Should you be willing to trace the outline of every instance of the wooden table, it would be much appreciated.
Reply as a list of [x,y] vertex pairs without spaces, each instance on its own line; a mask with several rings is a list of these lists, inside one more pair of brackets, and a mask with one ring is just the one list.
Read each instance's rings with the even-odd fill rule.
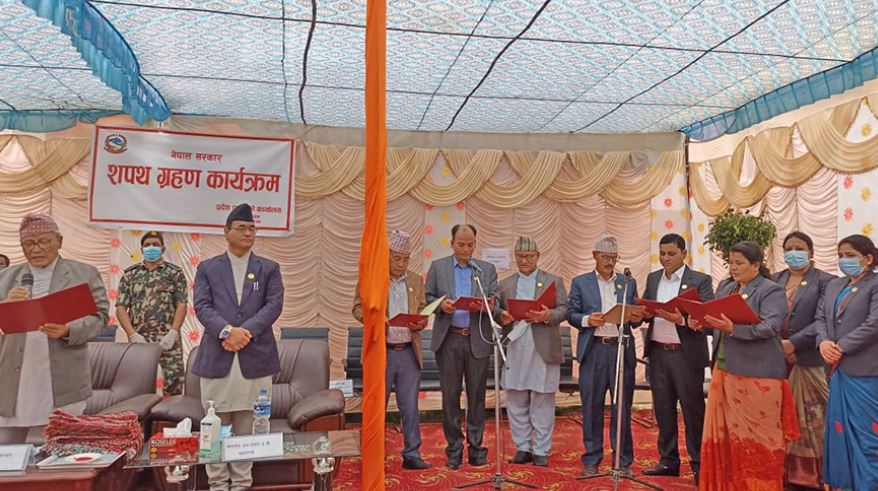
[[82,469],[42,470],[33,465],[29,467],[24,475],[0,477],[0,488],[4,491],[117,491],[128,490],[132,488],[135,469],[125,469],[125,460],[124,456],[111,465],[101,469],[88,468]]

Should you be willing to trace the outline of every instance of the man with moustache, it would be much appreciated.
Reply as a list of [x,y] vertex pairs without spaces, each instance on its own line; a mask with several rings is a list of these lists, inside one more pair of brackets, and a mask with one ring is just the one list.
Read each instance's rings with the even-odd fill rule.
[[540,254],[536,241],[529,237],[518,237],[514,249],[514,254],[519,273],[501,281],[499,300],[502,308],[507,308],[507,300],[511,298],[533,300],[540,298],[544,291],[554,284],[556,288],[553,309],[543,304],[539,309],[528,312],[528,317],[512,328],[514,318],[507,310],[501,312],[500,323],[511,328],[510,336],[522,328],[521,334],[509,343],[506,354],[507,362],[502,378],[502,385],[506,392],[507,410],[512,435],[517,451],[509,463],[522,464],[530,462],[537,466],[547,467],[555,418],[555,397],[560,381],[560,366],[564,359],[561,342],[560,323],[566,318],[567,306],[567,295],[561,278],[537,268]]
[[[482,444],[485,421],[485,394],[492,343],[492,330],[486,309],[494,309],[497,284],[496,269],[492,264],[472,258],[476,242],[476,229],[472,225],[459,224],[452,227],[451,236],[454,254],[432,262],[427,277],[426,286],[426,301],[431,302],[445,295],[434,320],[431,348],[435,351],[439,372],[442,398],[443,430],[447,443],[446,452],[448,468],[456,469],[461,466],[463,454],[463,434],[461,430],[462,411],[459,403],[463,379],[466,383],[467,416],[466,431],[469,464],[476,466],[487,465],[487,449]],[[477,286],[476,277],[478,277],[488,299],[488,306],[482,305],[481,301],[472,303],[469,310],[455,310],[454,303],[459,296],[480,297],[482,293]]]
[[[705,407],[703,388],[705,367],[709,364],[707,337],[703,332],[687,328],[687,318],[677,309],[671,312],[658,309],[656,317],[650,319],[644,346],[644,357],[649,358],[650,366],[649,376],[655,414],[659,429],[658,448],[661,458],[656,465],[642,472],[647,476],[680,476],[680,458],[678,446],[677,402],[681,405],[686,434],[686,445],[695,481],[699,481],[701,445]],[[685,240],[680,235],[671,233],[661,237],[659,244],[659,255],[662,268],[649,274],[643,298],[665,303],[689,289],[695,288],[703,302],[714,299],[711,278],[705,274],[694,271],[684,264],[687,253]]]

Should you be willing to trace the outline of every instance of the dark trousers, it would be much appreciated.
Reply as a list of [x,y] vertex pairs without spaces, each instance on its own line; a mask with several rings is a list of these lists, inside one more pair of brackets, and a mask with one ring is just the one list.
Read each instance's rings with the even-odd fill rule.
[[[615,389],[615,372],[618,346],[614,344],[601,344],[592,339],[585,353],[584,359],[580,365],[579,382],[583,420],[583,441],[585,452],[582,456],[582,464],[587,465],[599,465],[603,457],[604,449],[604,410],[607,391],[612,395]],[[626,349],[623,377],[624,381],[623,401],[618,401],[623,403],[622,422],[622,446],[619,464],[625,468],[633,463],[633,445],[631,429],[631,407],[633,400],[636,359],[631,349]],[[615,465],[616,439],[616,405],[613,404],[609,436],[614,453],[613,461]],[[629,338],[629,344],[634,342]]]
[[659,428],[658,447],[662,464],[672,467],[680,467],[680,458],[678,446],[678,432],[677,401],[681,404],[685,428],[686,445],[693,471],[700,471],[700,452],[705,411],[705,401],[703,392],[704,368],[694,370],[687,361],[683,350],[667,351],[653,344],[650,351],[649,377],[656,420]]
[[449,460],[461,461],[463,452],[463,434],[461,428],[462,410],[460,406],[460,397],[463,379],[466,383],[467,418],[466,425],[466,438],[468,445],[468,455],[470,459],[487,456],[487,449],[481,445],[485,426],[485,401],[486,383],[489,365],[489,358],[477,359],[472,354],[469,337],[449,332],[436,354],[441,387],[443,418],[443,431],[447,442],[446,453]]
[[386,401],[389,400],[390,392],[395,390],[397,403],[399,410],[404,439],[404,448],[402,454],[403,458],[420,458],[421,435],[419,425],[419,416],[418,399],[421,376],[421,371],[413,348],[409,347],[401,351],[387,349],[386,378]]

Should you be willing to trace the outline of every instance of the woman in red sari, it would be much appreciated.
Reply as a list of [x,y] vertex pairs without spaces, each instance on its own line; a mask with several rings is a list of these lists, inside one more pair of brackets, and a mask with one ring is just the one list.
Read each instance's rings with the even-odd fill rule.
[[707,404],[702,445],[700,487],[702,491],[783,491],[785,451],[786,442],[800,436],[790,387],[786,379],[786,365],[781,343],[780,331],[787,313],[787,303],[783,288],[769,279],[762,250],[754,243],[745,241],[732,246],[729,263],[732,281],[724,283],[717,291],[717,298],[739,293],[761,320],[756,324],[734,324],[724,313],[720,317],[706,316],[702,323],[695,319],[689,319],[690,328],[711,328],[714,336],[714,369]]

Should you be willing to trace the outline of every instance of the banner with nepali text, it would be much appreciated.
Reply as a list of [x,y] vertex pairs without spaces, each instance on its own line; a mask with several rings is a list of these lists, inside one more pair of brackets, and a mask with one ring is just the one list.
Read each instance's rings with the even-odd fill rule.
[[294,140],[194,134],[132,128],[100,127],[96,128],[89,194],[89,223],[96,227],[212,233],[222,233],[227,215],[238,204],[248,202],[253,208],[253,213],[260,235],[271,236],[291,236],[294,222]]

